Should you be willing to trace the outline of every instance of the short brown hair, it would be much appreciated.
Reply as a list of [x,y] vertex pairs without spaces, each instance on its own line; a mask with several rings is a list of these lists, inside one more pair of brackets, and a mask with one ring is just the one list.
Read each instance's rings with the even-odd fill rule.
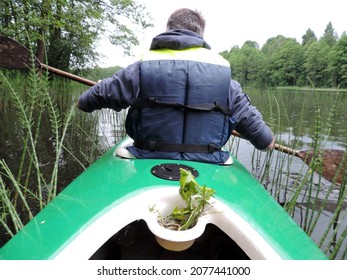
[[186,8],[182,8],[175,11],[171,14],[167,22],[167,31],[169,30],[180,29],[184,29],[192,31],[198,34],[203,38],[205,26],[205,20],[201,14],[201,13],[196,10],[194,11],[190,9]]

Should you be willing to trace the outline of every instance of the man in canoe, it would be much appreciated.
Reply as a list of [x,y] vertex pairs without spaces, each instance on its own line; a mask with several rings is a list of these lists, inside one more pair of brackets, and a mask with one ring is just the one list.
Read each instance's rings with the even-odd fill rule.
[[108,108],[118,111],[130,107],[126,120],[126,132],[134,140],[134,144],[126,149],[137,158],[160,158],[206,162],[220,164],[226,163],[230,155],[221,149],[228,140],[233,130],[237,130],[243,138],[249,140],[257,149],[264,150],[271,149],[274,144],[273,133],[263,120],[261,114],[251,103],[246,94],[242,92],[240,84],[231,78],[231,72],[229,62],[216,53],[212,52],[204,39],[205,20],[199,12],[184,8],[172,13],[167,22],[167,31],[153,38],[149,52],[143,55],[141,59],[125,68],[120,70],[111,77],[103,79],[80,96],[78,102],[78,107],[85,112],[91,112],[97,109]]

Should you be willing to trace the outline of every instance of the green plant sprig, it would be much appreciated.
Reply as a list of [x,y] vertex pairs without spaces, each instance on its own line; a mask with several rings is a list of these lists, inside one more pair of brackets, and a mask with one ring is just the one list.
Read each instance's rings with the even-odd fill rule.
[[180,184],[179,193],[185,202],[187,206],[180,208],[177,206],[175,207],[170,215],[164,218],[161,222],[162,225],[168,224],[171,229],[174,224],[177,230],[185,230],[190,228],[194,226],[199,218],[205,213],[207,206],[211,205],[209,202],[210,198],[214,195],[215,191],[212,189],[205,186],[200,186],[193,175],[190,171],[182,168],[180,168]]

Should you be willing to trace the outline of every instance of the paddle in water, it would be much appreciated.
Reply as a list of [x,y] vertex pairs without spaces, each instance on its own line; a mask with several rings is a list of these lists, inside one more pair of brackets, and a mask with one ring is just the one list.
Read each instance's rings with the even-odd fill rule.
[[[34,62],[35,66],[39,68],[45,69],[51,72],[75,81],[91,86],[95,85],[97,82],[92,81],[41,63],[37,58],[32,56],[30,51],[26,47],[14,40],[6,36],[0,36],[0,68],[15,69],[26,69],[31,68]],[[341,184],[344,176],[343,176],[346,171],[347,162],[347,157],[344,151],[331,149],[331,150],[320,150],[318,157],[322,159],[322,176],[332,182],[338,172],[339,173],[334,183]],[[273,149],[295,156],[299,158],[309,165],[314,155],[314,151],[299,151],[276,143]],[[233,131],[233,135],[242,138],[238,132]],[[34,61],[32,61],[33,57]]]
[[[347,161],[347,155],[344,150],[324,149],[319,151],[316,156],[314,155],[315,151],[313,150],[303,151],[299,151],[276,143],[275,142],[274,149],[297,157],[304,161],[308,166],[314,157],[318,159],[319,157],[322,161],[322,170],[321,175],[326,179],[332,182],[337,174],[339,173],[334,183],[341,184],[343,176],[346,171]],[[233,130],[232,134],[237,137],[242,138],[242,136],[237,132]],[[318,169],[314,171],[319,172]]]

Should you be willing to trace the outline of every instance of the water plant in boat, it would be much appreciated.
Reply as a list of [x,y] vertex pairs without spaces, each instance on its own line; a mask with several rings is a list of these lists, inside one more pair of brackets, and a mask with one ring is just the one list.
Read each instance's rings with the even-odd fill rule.
[[194,175],[190,171],[180,167],[180,183],[179,194],[184,202],[184,206],[180,207],[176,205],[170,214],[164,217],[159,214],[158,220],[159,224],[166,228],[173,230],[186,230],[192,228],[196,224],[198,219],[203,215],[206,214],[206,210],[207,210],[212,206],[209,201],[215,192],[213,189],[206,186],[200,186],[198,182],[196,181]]

